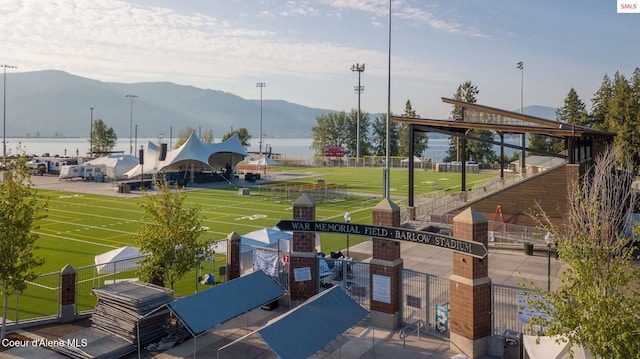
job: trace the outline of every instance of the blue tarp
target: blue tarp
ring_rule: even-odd
[[[368,315],[368,311],[349,297],[342,287],[335,286],[309,299],[302,305],[290,311],[275,319],[257,331],[270,348],[280,357],[284,359],[308,358],[344,332],[358,323]]]
[[[170,309],[194,335],[199,335],[205,331],[236,317],[244,313],[276,300],[284,295],[284,289],[262,271],[258,271],[251,274],[229,281],[193,295],[179,299],[167,304]]]

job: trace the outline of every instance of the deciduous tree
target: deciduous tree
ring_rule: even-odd
[[[142,261],[139,271],[140,277],[153,283],[161,284],[168,283],[170,288],[173,289],[174,283],[204,260],[209,253],[211,241],[200,238],[204,228],[201,225],[200,208],[198,204],[187,206],[185,202],[186,193],[182,190],[171,190],[166,182],[160,182],[158,194],[146,194],[144,202],[139,205],[144,212],[141,223],[141,227],[135,235],[136,242],[141,252],[148,254]]]
[[[611,149],[598,157],[594,167],[572,188],[568,215],[565,228],[554,227],[543,211],[539,218],[557,241],[557,250],[564,269],[560,279],[562,283],[558,291],[551,292],[538,288],[533,288],[541,299],[530,300],[528,304],[547,313],[548,319],[534,318],[531,324],[542,326],[548,335],[561,335],[572,345],[581,345],[600,358],[636,358],[640,350],[638,336],[640,332],[640,268],[630,263],[633,238],[627,230],[627,222],[636,202],[636,195],[632,188],[634,177],[630,162],[619,161],[615,151]],[[625,167],[617,167],[622,162]]]
[[[0,182],[0,292],[4,298],[2,321],[2,329],[0,335],[0,339],[5,337],[8,297],[14,294],[19,293],[26,289],[28,281],[34,280],[37,276],[36,268],[44,263],[44,259],[37,257],[33,252],[38,248],[36,244],[38,237],[37,231],[39,227],[36,222],[46,217],[47,201],[38,201],[38,193],[32,186],[27,173],[24,155],[19,160],[19,165],[11,172],[4,172],[4,180]]]
[[[174,146],[174,148],[178,148],[184,144],[188,139],[192,133],[198,134],[198,130],[188,125],[186,128],[179,130],[178,137]],[[212,129],[206,129],[200,133],[200,140],[205,143],[214,143],[214,134]]]
[[[343,111],[319,115],[316,119],[316,126],[312,126],[313,139],[312,146],[311,146],[317,156],[324,156],[325,150],[328,146],[332,146],[336,145],[343,146],[347,149],[347,145],[350,141],[354,141],[354,138],[349,138],[349,130],[350,126],[347,114]],[[348,153],[346,155],[354,155]]]
[[[223,136],[222,141],[224,141],[230,138],[235,134],[238,134],[239,139],[242,146],[246,149],[250,146],[250,141],[252,137],[246,128],[239,128],[241,129],[231,131]]]
[[[106,152],[112,151],[116,144],[117,140],[117,135],[112,127],[107,127],[107,125],[102,119],[98,119],[93,121],[93,130],[91,135],[92,137],[91,143],[92,147],[91,152],[95,153]]]

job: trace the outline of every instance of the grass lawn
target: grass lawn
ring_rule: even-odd
[[[44,273],[59,271],[66,263],[78,267],[93,264],[95,255],[126,245],[135,245],[133,235],[138,229],[142,212],[139,205],[145,198],[126,198],[78,193],[39,190],[40,195],[48,197],[49,205],[48,217],[40,223],[38,255],[47,260],[40,270]],[[236,188],[187,191],[187,203],[201,205],[204,226],[210,229],[203,235],[209,239],[218,240],[226,238],[228,234],[234,231],[242,235],[261,228],[272,227],[281,219],[292,219],[292,203],[272,201],[269,193],[252,190],[250,196],[240,196]],[[286,173],[314,173],[314,177],[296,179],[296,183],[314,183],[320,177],[327,183],[346,184],[349,192],[361,194],[350,197],[343,201],[331,202],[318,202],[316,210],[317,220],[343,221],[344,212],[349,211],[353,222],[371,224],[371,209],[377,202],[362,203],[362,199],[372,195],[382,198],[382,170],[378,168],[366,168],[324,167],[320,168],[289,168],[277,170]],[[416,195],[442,189],[451,192],[459,191],[460,185],[460,174],[416,171]],[[407,170],[392,170],[391,179],[391,196],[407,196]],[[344,236],[322,234],[322,250],[328,252],[344,249],[346,245]],[[468,183],[492,177],[488,175],[471,174],[468,178]],[[354,244],[368,239],[355,237],[349,241]]]

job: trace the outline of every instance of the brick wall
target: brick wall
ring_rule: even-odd
[[[563,215],[567,213],[568,207],[569,185],[579,177],[580,165],[566,165],[557,168],[545,171],[507,188],[502,191],[469,203],[463,208],[450,213],[455,215],[470,207],[481,213],[488,219],[493,219],[498,205],[502,206],[502,211],[505,222],[515,224],[529,226],[537,226],[536,222],[529,215],[536,209],[536,200],[545,212],[559,224],[562,219]]]

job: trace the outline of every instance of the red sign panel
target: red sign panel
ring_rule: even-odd
[[[343,146],[339,145],[330,145],[325,148],[325,156],[328,157],[344,157],[345,153],[345,150]]]

